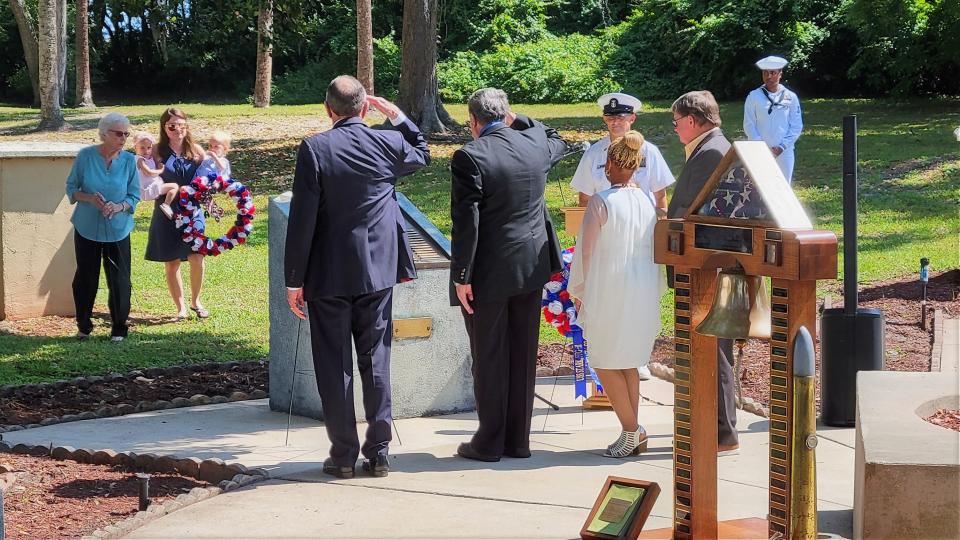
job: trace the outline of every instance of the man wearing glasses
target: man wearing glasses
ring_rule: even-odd
[[[731,146],[720,128],[721,122],[718,104],[710,91],[693,91],[680,96],[672,105],[673,127],[684,147],[686,159],[668,208],[668,218],[680,218],[684,216],[696,197]],[[717,339],[718,381],[718,456],[737,454],[739,447],[736,426],[736,408],[734,398],[734,377],[732,368],[733,350],[733,339]],[[673,286],[673,268],[668,266],[668,283]]]
[[[801,133],[803,126],[799,97],[780,83],[783,68],[789,63],[785,58],[770,56],[757,61],[756,65],[761,71],[764,84],[754,90],[747,96],[744,108],[743,128],[746,135],[750,140],[764,141],[770,148],[787,182],[791,184],[795,158],[794,146]]]

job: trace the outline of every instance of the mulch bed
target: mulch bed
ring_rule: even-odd
[[[30,540],[62,538],[78,538],[135,514],[138,510],[138,483],[131,470],[105,465],[82,464],[71,461],[58,461],[51,458],[12,454],[0,454],[0,468],[14,475],[15,481],[5,494],[5,532],[7,540]],[[149,482],[151,501],[161,503],[197,487],[208,487],[208,483],[174,474],[152,474]]]
[[[91,411],[106,406],[124,404],[135,404],[141,401],[171,400],[178,397],[188,397],[198,394],[227,396],[237,391],[249,394],[255,390],[268,391],[268,365],[266,361],[257,362],[233,363],[228,366],[213,364],[196,365],[168,368],[154,368],[128,374],[125,378],[114,380],[105,379],[94,383],[67,381],[52,385],[20,387],[22,395],[0,398],[0,425],[22,425],[38,423],[46,418]]]
[[[927,290],[927,328],[920,328],[922,288],[916,278],[901,278],[874,283],[858,292],[859,307],[878,308],[883,311],[885,320],[885,369],[892,371],[926,372],[930,370],[933,312],[938,308],[951,317],[960,317],[960,270],[953,270],[930,277]],[[749,340],[744,350],[741,382],[743,395],[769,406],[769,346],[765,340]],[[549,367],[570,366],[571,354],[563,352],[563,344],[541,345],[537,366]],[[673,337],[660,337],[655,343],[651,361],[669,367],[673,365]],[[836,296],[832,307],[842,307],[842,281],[830,292]],[[817,348],[817,365],[818,383],[816,387],[817,402],[819,407],[820,393],[819,377],[821,364],[818,339]]]
[[[960,410],[939,409],[935,414],[924,419],[927,421],[938,426],[960,432]]]

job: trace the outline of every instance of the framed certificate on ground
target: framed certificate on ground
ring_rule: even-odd
[[[658,483],[620,477],[610,476],[606,480],[604,485],[580,532],[581,538],[585,540],[636,540],[659,494],[660,490]]]

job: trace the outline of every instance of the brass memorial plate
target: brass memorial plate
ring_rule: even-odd
[[[417,318],[393,319],[393,338],[398,339],[421,338],[430,337],[432,333],[432,317],[421,317]]]

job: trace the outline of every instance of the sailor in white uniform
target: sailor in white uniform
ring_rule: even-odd
[[[792,177],[795,159],[794,146],[801,133],[803,125],[800,103],[796,94],[784,86],[780,84],[782,69],[789,63],[786,59],[774,56],[769,56],[755,63],[761,71],[764,84],[750,93],[745,100],[743,126],[746,136],[751,140],[763,140],[770,147],[788,183],[792,183]]]
[[[593,194],[612,188],[606,177],[605,170],[608,149],[612,141],[625,135],[636,119],[636,112],[640,110],[642,105],[640,100],[630,95],[622,93],[609,93],[600,97],[597,102],[603,112],[603,119],[608,132],[607,136],[592,144],[582,157],[571,182],[571,187],[579,192],[579,206],[586,207]],[[666,217],[667,205],[666,188],[676,181],[658,148],[651,142],[645,140],[641,149],[643,160],[631,181],[640,187],[653,204],[658,216]],[[638,368],[639,380],[649,380],[652,376],[648,367],[645,363]]]
[[[597,102],[603,111],[603,117],[608,133],[605,137],[590,146],[581,159],[571,182],[571,187],[579,192],[579,205],[585,207],[593,194],[610,188],[611,184],[606,180],[605,169],[608,148],[613,140],[623,136],[631,127],[642,105],[639,99],[624,93],[609,93],[600,97]],[[659,215],[666,215],[667,202],[665,189],[676,181],[658,148],[647,140],[642,147],[643,161],[635,173],[632,181],[642,188],[653,203]]]

